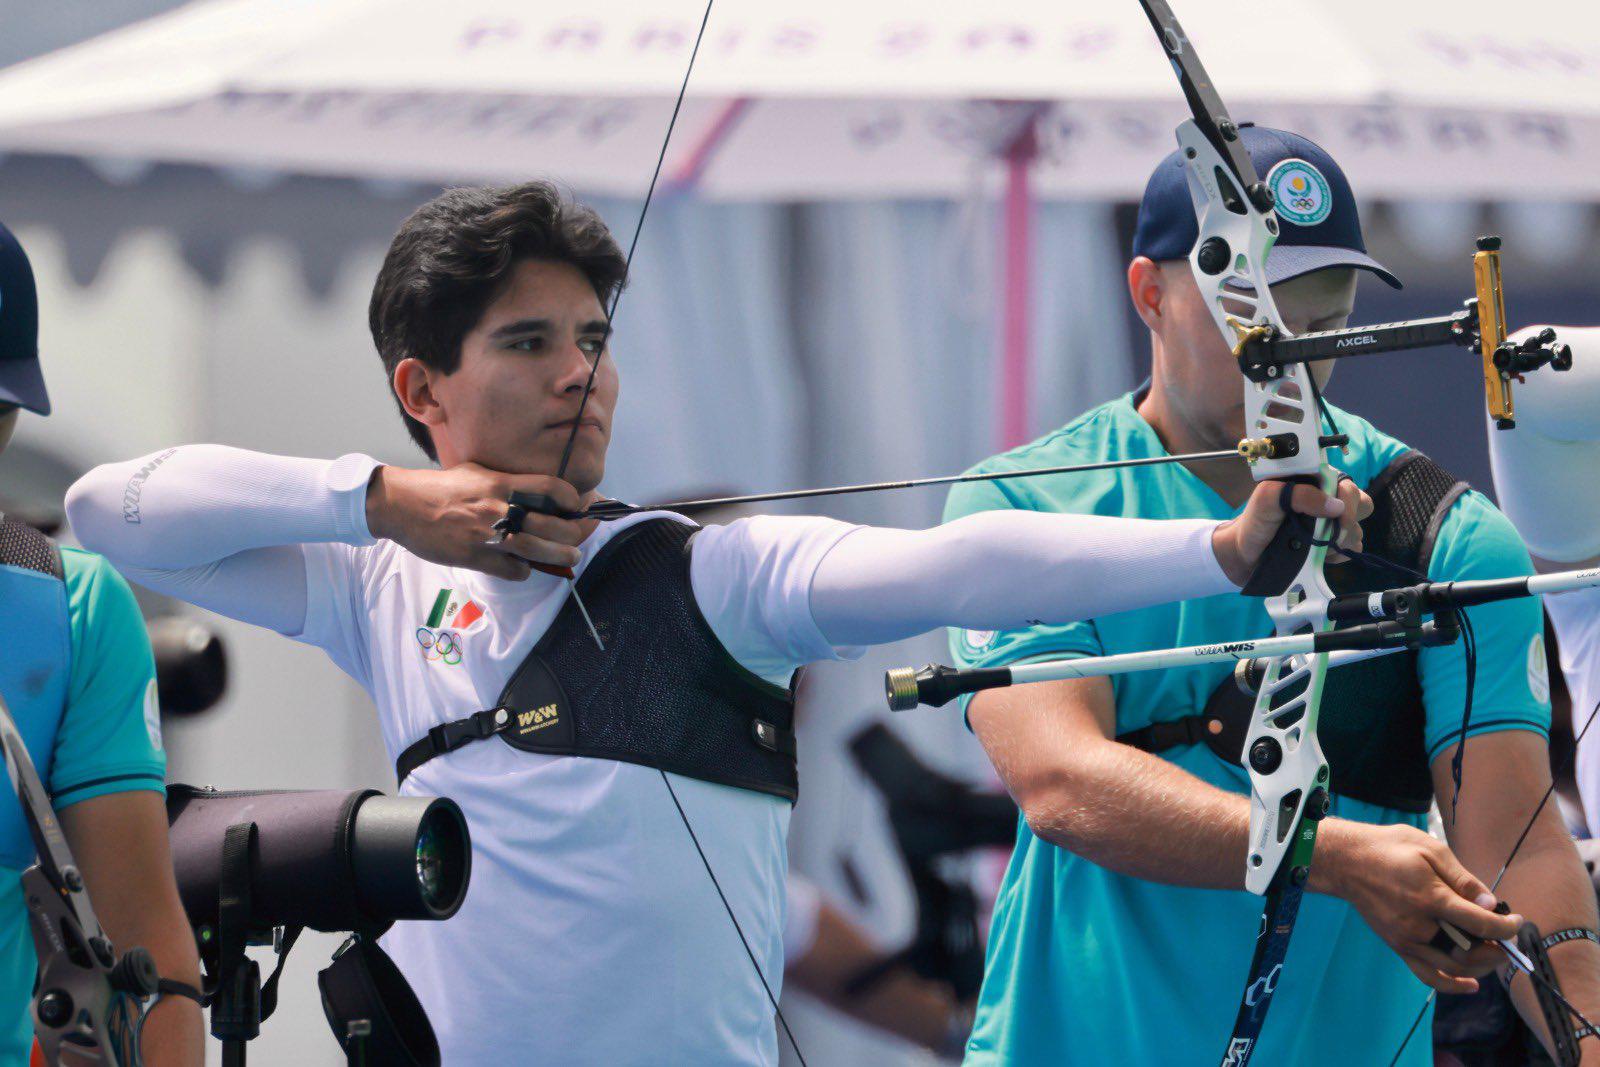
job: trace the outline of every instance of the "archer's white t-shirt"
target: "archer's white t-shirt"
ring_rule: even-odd
[[[466,903],[448,922],[399,922],[382,942],[418,993],[439,1038],[445,1064],[522,1064],[611,1067],[635,1064],[776,1064],[773,1011],[657,770],[624,762],[526,753],[491,737],[427,762],[404,782],[402,794],[450,796],[463,808],[473,838],[472,871]],[[321,647],[372,695],[390,760],[433,726],[493,706],[505,682],[569,596],[567,582],[538,573],[519,583],[428,563],[385,541],[362,548],[338,543],[305,545],[309,600],[302,641]],[[697,600],[713,630],[742,665],[783,686],[797,664],[854,653],[829,647],[811,620],[807,592],[818,561],[853,527],[819,518],[802,537],[788,518],[782,539],[763,546],[760,519],[704,529],[694,541],[691,572]],[[673,787],[775,996],[782,978],[786,835],[791,806],[781,799],[673,775]],[[584,545],[585,563],[614,535],[647,515],[603,525]]]

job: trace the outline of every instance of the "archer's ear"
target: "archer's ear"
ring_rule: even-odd
[[[433,426],[443,421],[443,411],[432,388],[433,369],[415,357],[402,360],[396,367],[391,382],[395,394],[408,415],[427,426]]]
[[[1164,274],[1159,264],[1147,257],[1139,256],[1130,261],[1127,271],[1127,281],[1131,300],[1136,312],[1148,328],[1157,330],[1162,319],[1166,294]]]

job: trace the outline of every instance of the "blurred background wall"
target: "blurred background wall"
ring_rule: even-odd
[[[14,449],[0,464],[0,495],[35,508],[58,508],[63,488],[88,466],[194,440],[327,458],[358,450],[393,464],[422,465],[395,412],[364,323],[371,280],[393,229],[434,187],[226,173],[181,166],[130,167],[59,157],[0,158],[0,215],[30,250],[41,287],[43,360],[57,412],[48,420],[24,417]],[[623,499],[663,499],[721,489],[750,491],[957,472],[996,450],[995,202],[982,195],[965,202],[727,205],[668,199],[654,205],[617,327],[625,396],[607,489]],[[166,724],[173,780],[238,787],[394,787],[366,696],[315,651],[215,618],[232,658],[231,690],[209,714]],[[1363,280],[1356,320],[1371,322],[1450,311],[1470,293],[1470,239],[1481,231],[1504,234],[1512,322],[1600,323],[1600,268],[1594,204],[1435,202],[1421,189],[1415,201],[1367,204],[1368,245],[1409,283],[1402,294]],[[873,794],[842,755],[844,740],[882,713],[881,669],[946,656],[940,634],[817,671],[802,730],[803,799],[794,822],[792,858],[892,947],[911,936],[912,904]],[[1139,382],[1149,351],[1121,287],[1133,210],[1123,203],[1044,204],[1035,219],[1036,317],[1032,431],[1042,433]],[[1432,350],[1341,367],[1330,396],[1483,487],[1488,482],[1476,357]],[[0,66],[172,7],[162,0],[0,1]],[[282,1006],[252,1051],[261,1063],[342,1063],[321,1019],[313,981],[337,940],[304,938],[284,980]],[[793,996],[785,1006],[812,1063],[922,1063],[923,1058]],[[962,726],[947,713],[923,711],[895,725],[929,762],[980,782],[991,772]],[[921,526],[938,521],[943,495],[926,491],[818,502],[814,509],[854,521]],[[599,202],[620,237],[633,232],[637,203]]]

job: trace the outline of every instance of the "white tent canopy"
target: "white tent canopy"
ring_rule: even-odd
[[[463,0],[207,0],[0,73],[0,149],[399,179],[490,180],[551,173],[592,192],[638,193],[648,176],[704,9],[698,0],[540,0]],[[1044,196],[1133,196],[1185,111],[1171,72],[1135,0],[1093,4],[997,0],[978,5],[930,5],[921,0],[818,0],[794,9],[766,0],[721,0],[713,10],[667,170],[725,198],[960,195],[1028,115],[1041,115],[1037,190]],[[1236,118],[1292,127],[1326,143],[1365,194],[1417,198],[1507,194],[1538,198],[1600,196],[1600,8],[1564,0],[1524,0],[1512,10],[1481,0],[1186,0],[1177,10]]]

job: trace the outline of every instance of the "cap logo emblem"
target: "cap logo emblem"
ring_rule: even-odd
[[[1333,197],[1330,185],[1318,169],[1305,160],[1290,158],[1273,167],[1267,176],[1266,183],[1276,199],[1276,210],[1284,222],[1303,227],[1315,226],[1328,218],[1333,208]]]

